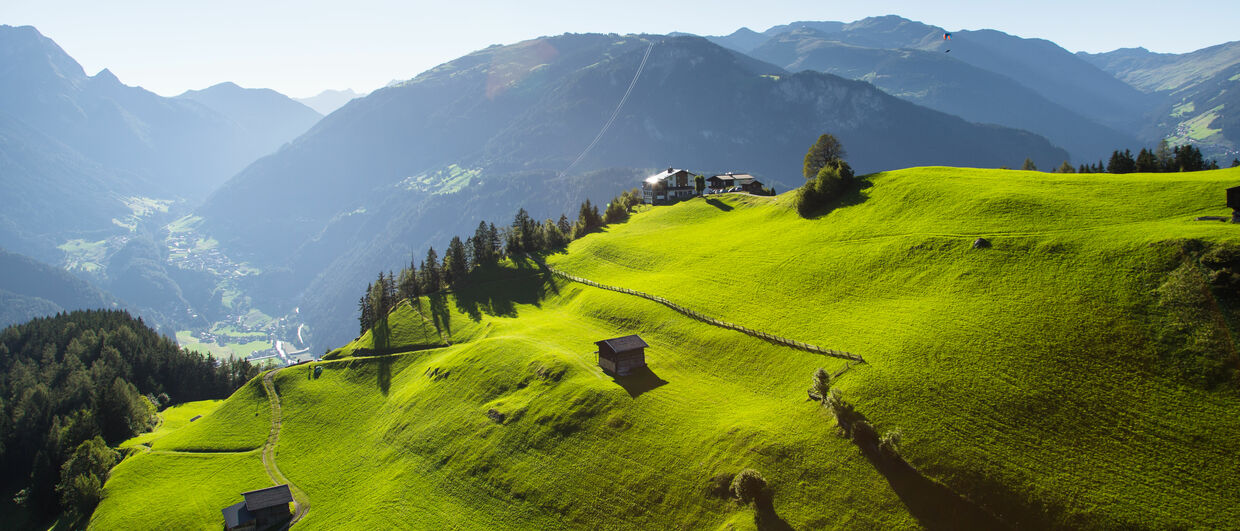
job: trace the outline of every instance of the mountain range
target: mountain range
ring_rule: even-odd
[[[0,189],[6,197],[23,198],[0,215],[0,244],[49,260],[57,258],[56,246],[68,239],[84,237],[98,239],[127,223],[135,198],[154,198],[193,205],[257,157],[270,153],[308,128],[320,117],[316,112],[272,91],[242,89],[229,83],[167,99],[139,87],[126,86],[106,69],[91,77],[60,47],[32,27],[0,26],[0,138],[5,144],[0,160],[6,170],[0,174]]]
[[[602,202],[621,190],[636,186],[654,167],[684,167],[700,173],[746,170],[781,191],[799,184],[803,152],[822,132],[831,131],[847,146],[850,161],[859,172],[933,164],[976,166],[1018,165],[1026,156],[1049,168],[1070,156],[1041,137],[1019,130],[975,124],[889,96],[869,84],[815,72],[794,73],[695,37],[577,35],[570,34],[485,49],[439,66],[397,86],[382,89],[331,114],[286,149],[256,162],[212,195],[196,213],[205,219],[203,230],[242,259],[265,269],[288,270],[305,295],[303,309],[317,336],[330,344],[351,338],[351,307],[340,304],[373,274],[374,264],[404,264],[412,253],[473,229],[482,218],[502,223],[522,206],[541,219],[572,211],[585,196]],[[278,195],[296,208],[270,209],[268,198]],[[592,151],[589,139],[601,134]]]
[[[350,101],[357,98],[365,96],[365,94],[356,92],[351,89],[337,90],[332,90],[328,89],[321,92],[315,96],[304,98],[293,98],[294,100],[307,106],[324,116],[330,114]]]
[[[0,245],[51,263],[64,261],[66,245],[101,247],[99,283],[162,314],[180,314],[210,293],[208,279],[194,278],[194,289],[180,289],[177,273],[162,265],[159,226],[191,209],[201,221],[198,230],[234,259],[263,269],[257,280],[284,306],[298,304],[325,346],[349,339],[352,295],[381,267],[397,268],[429,246],[468,232],[482,219],[502,223],[522,206],[541,219],[573,211],[584,197],[601,203],[657,168],[683,167],[699,173],[744,171],[783,192],[799,184],[803,151],[822,132],[841,138],[853,168],[862,173],[919,165],[1016,166],[1027,157],[1043,169],[1104,159],[1112,149],[1137,148],[1182,130],[1185,141],[1208,137],[1226,155],[1234,129],[1236,46],[1226,45],[1177,56],[1127,49],[1100,55],[1073,54],[1046,40],[1021,38],[990,30],[956,32],[888,15],[851,22],[805,21],[718,37],[568,34],[480,50],[369,94],[330,90],[300,103],[270,90],[244,89],[228,82],[168,99],[120,82],[108,70],[88,77],[70,56],[32,28],[0,27],[0,95],[0,188],[21,200],[0,215]],[[165,296],[145,298],[137,293],[158,288]]]

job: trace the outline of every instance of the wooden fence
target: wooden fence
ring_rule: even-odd
[[[664,298],[630,289],[601,284],[588,279],[571,275],[547,266],[547,268],[552,274],[568,280],[599,288],[644,298],[664,305],[680,313],[703,322],[719,327],[733,330],[777,344],[809,352],[859,363],[866,363],[861,356],[838,350],[823,348],[818,346],[774,335],[764,332],[713,318],[670,301]]]

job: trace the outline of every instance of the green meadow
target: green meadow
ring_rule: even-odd
[[[295,527],[308,529],[437,528],[889,529],[943,526],[959,502],[1017,527],[1222,528],[1240,521],[1240,389],[1233,336],[1240,292],[1228,278],[1232,263],[1240,274],[1240,227],[1194,217],[1227,214],[1222,190],[1240,184],[1240,169],[1183,174],[1081,175],[947,168],[915,168],[870,176],[871,185],[809,220],[796,215],[791,194],[770,198],[731,194],[655,208],[572,243],[566,252],[545,257],[546,266],[598,282],[650,293],[727,322],[863,356],[869,363],[845,368],[843,361],[781,346],[695,320],[649,300],[561,280],[534,260],[520,259],[477,272],[468,288],[402,305],[374,328],[320,362],[281,370],[274,379],[284,407],[277,458],[281,471],[311,499],[310,513]],[[177,514],[188,527],[219,527],[219,511],[243,491],[270,485],[256,454],[271,427],[267,398],[256,379],[200,420],[153,439],[152,451],[131,456],[114,470],[92,524],[96,528],[161,528],[139,520],[144,513]],[[901,455],[917,469],[899,474],[877,467],[853,443],[839,436],[833,418],[805,393],[816,367],[842,372],[835,386],[880,431],[902,433]],[[597,368],[594,341],[635,332],[647,340],[648,373],[615,379]],[[717,485],[745,467],[765,475],[773,503],[759,511],[720,496]],[[177,474],[195,487],[187,500],[163,496]]]

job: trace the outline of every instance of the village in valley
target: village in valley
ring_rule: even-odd
[[[167,226],[167,261],[170,266],[212,275],[217,280],[216,301],[225,313],[212,323],[200,309],[187,309],[187,322],[205,324],[188,330],[177,330],[176,341],[183,347],[220,358],[227,357],[245,359],[260,365],[285,366],[314,359],[310,351],[309,331],[301,320],[299,308],[295,308],[286,315],[276,318],[258,308],[252,307],[250,299],[240,287],[242,278],[261,272],[247,264],[234,262],[219,249],[218,242],[197,232],[193,217],[181,219]]]

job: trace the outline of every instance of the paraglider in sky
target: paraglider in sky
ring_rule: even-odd
[[[951,39],[951,33],[944,33],[944,40],[950,41]]]

